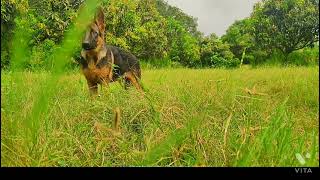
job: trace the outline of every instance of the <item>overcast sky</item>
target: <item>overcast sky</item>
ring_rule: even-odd
[[[194,17],[198,18],[198,29],[206,35],[213,33],[217,34],[219,36],[223,35],[227,29],[235,20],[239,20],[249,16],[253,9],[253,5],[260,0],[165,0],[170,4],[178,7],[188,14]]]

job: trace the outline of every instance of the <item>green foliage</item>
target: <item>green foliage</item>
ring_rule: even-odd
[[[284,57],[284,54],[280,51],[274,51],[271,55],[263,64],[269,66],[286,66],[290,65],[297,66],[312,66],[319,65],[319,47],[317,46],[313,48],[306,48],[296,51],[295,51],[288,55],[288,57]],[[283,59],[287,59],[286,63],[285,61],[284,63]]]
[[[256,45],[264,49],[278,49],[287,57],[292,52],[307,47],[313,46],[315,42],[319,41],[319,0],[265,0],[260,3],[256,4],[252,16],[254,31],[255,46]]]
[[[26,65],[28,69],[33,70],[39,70],[44,68],[48,70],[49,70],[52,68],[53,64],[53,59],[52,54],[56,49],[57,48],[55,42],[51,40],[47,39],[45,41],[37,46],[34,46],[32,49],[30,58]]]
[[[155,1],[146,0],[132,1],[127,1],[123,0],[121,1],[111,0],[106,6],[107,18],[106,16],[107,31],[106,38],[108,43],[118,46],[131,51],[138,57],[145,60],[152,59],[163,59],[170,57],[174,61],[181,63],[185,65],[192,66],[194,62],[199,60],[199,49],[197,39],[190,34],[182,24],[183,23],[170,17],[166,18],[159,13]]]
[[[310,52],[306,49],[289,56],[290,52],[313,46],[319,39],[319,17],[318,0],[265,0],[256,4],[253,12],[250,17],[237,21],[229,27],[225,35],[219,38],[214,35],[205,38],[202,33],[197,30],[197,19],[188,15],[178,8],[170,5],[163,0],[109,0],[101,2],[105,12],[106,32],[106,40],[108,44],[117,46],[130,51],[147,64],[154,63],[155,66],[174,63],[189,67],[238,67],[240,63],[256,65],[268,63],[272,63],[277,56],[283,62],[303,65],[311,64],[297,58],[310,59]],[[33,70],[44,68],[49,70],[51,49],[46,50],[48,45],[54,43],[54,48],[59,47],[68,32],[68,30],[86,0],[1,0],[1,68],[6,68],[10,66],[12,58],[17,58],[12,52],[16,48],[11,44],[20,40],[13,40],[14,29],[22,29],[26,31],[18,36],[25,41],[23,49],[25,55],[18,58],[24,63],[24,67]],[[68,67],[74,68],[80,58],[81,42],[74,42],[77,46],[68,62]]]
[[[159,69],[176,68],[182,68],[183,66],[182,64],[176,61],[172,61],[171,58],[167,57],[168,58],[158,59],[150,59],[143,61],[142,60],[140,64],[142,68],[143,69]]]
[[[37,20],[37,22],[33,26],[37,29],[37,33],[33,35],[33,42],[36,44],[40,43],[47,39],[53,40],[55,42],[61,42],[64,36],[64,33],[66,29],[74,19],[76,16],[77,9],[79,6],[77,2],[82,2],[79,0],[29,0],[30,9],[30,13],[34,14]]]
[[[192,34],[192,36],[196,37],[198,39],[202,37],[202,33],[197,30],[197,25],[198,27],[197,20],[197,19],[186,14],[180,9],[176,7],[172,6],[169,5],[166,1],[162,0],[156,0],[156,5],[157,9],[162,16],[166,18],[173,18],[181,24],[179,25],[182,25],[186,31]]]
[[[250,60],[249,60],[251,65],[255,66],[260,65],[266,62],[269,57],[270,59],[270,54],[275,54],[273,53],[268,50],[256,49],[258,50],[256,50],[252,52],[252,56],[250,56]],[[278,59],[281,61],[284,59]]]
[[[288,60],[289,63],[292,64],[299,66],[306,66],[319,65],[319,46],[315,46],[314,48],[305,48],[294,52],[289,55]]]
[[[220,56],[219,54],[215,53],[211,55],[210,61],[211,67],[220,68],[226,67],[229,68],[234,68],[239,66],[240,64],[240,60],[236,58],[234,59],[226,59]]]
[[[43,49],[48,41],[52,41],[56,43],[60,43],[64,36],[66,29],[76,16],[77,9],[82,1],[78,0],[43,0],[39,1],[35,0],[24,1],[20,0],[21,1],[10,1],[0,2],[5,5],[1,7],[1,15],[4,21],[1,21],[1,37],[4,37],[1,42],[1,52],[5,54],[1,56],[1,68],[7,67],[10,63],[11,56],[15,56],[12,52],[15,47],[12,47],[11,42],[15,29],[24,29],[22,36],[27,41],[23,51],[27,51],[26,55],[31,54],[31,57],[23,57],[26,58],[36,58],[28,60],[30,62],[26,62],[24,68],[34,69],[36,66],[37,68],[46,67],[45,58],[50,56],[51,51],[37,52],[43,50]],[[14,20],[16,16],[23,16],[23,18],[18,18]],[[24,16],[20,14],[24,12]]]
[[[199,52],[198,39],[192,34],[196,32],[196,24],[194,19],[179,11],[179,20],[173,20],[169,16],[165,16],[160,13],[158,7],[157,2],[149,0],[112,0],[103,2],[106,18],[106,40],[108,44],[118,46],[133,52],[139,58],[143,60],[154,59],[164,59],[172,56],[172,61],[193,67],[199,59]],[[84,1],[78,0],[65,0],[61,1],[55,0],[36,0],[29,0],[28,15],[28,25],[25,27],[31,37],[27,43],[28,45],[25,49],[30,55],[31,60],[25,63],[25,68],[36,69],[47,66],[48,58],[51,51],[43,51],[47,41],[53,41],[57,46],[65,36],[66,30],[77,15],[76,13]],[[2,55],[2,65],[5,66],[9,65],[10,47]],[[2,8],[3,15],[9,19],[10,15],[15,15],[15,12],[9,14],[10,4],[6,7]],[[78,43],[78,48],[72,57],[76,61],[79,59],[80,43]],[[178,28],[177,32],[173,33],[174,29],[167,29],[170,28]],[[8,35],[5,42],[9,42],[11,39]],[[188,28],[186,24],[192,24],[193,28]],[[171,27],[173,21],[177,24]],[[172,39],[179,41],[175,43]]]
[[[33,15],[28,13],[24,13],[14,19],[16,27],[14,30],[14,35],[12,39],[12,46],[10,49],[11,54],[10,58],[11,62],[10,63],[11,69],[13,69],[18,70],[16,69],[23,70],[25,67],[22,65],[27,62],[30,54],[30,51],[28,51],[29,47],[29,43],[32,39],[32,35],[35,31],[32,27],[33,22],[36,21]]]
[[[244,63],[247,64],[249,63],[253,65],[266,64],[274,64],[276,61],[278,65],[283,63],[292,64],[298,64],[289,58],[290,54],[294,51],[308,47],[313,47],[319,40],[319,0],[265,0],[256,4],[253,12],[250,17],[236,22],[230,26],[225,35],[220,39],[230,45],[230,49],[236,57],[240,59],[245,48],[246,49],[246,53],[244,57]],[[306,53],[304,57],[308,56],[307,51],[301,51]],[[295,53],[295,58],[298,58],[297,53]],[[300,64],[308,64],[306,63],[297,63]],[[305,60],[301,59],[300,62]]]
[[[15,21],[16,16],[26,12],[28,8],[28,2],[25,0],[1,0],[1,68],[5,68],[9,66],[10,62],[10,58],[12,55],[10,50],[12,47],[11,41],[13,37],[15,25]]]
[[[240,64],[240,60],[239,59],[234,57],[233,53],[230,50],[229,44],[223,42],[214,34],[212,34],[208,37],[206,37],[202,40],[201,45],[201,63],[203,66],[216,67],[236,67]]]
[[[241,59],[244,52],[245,50],[246,52],[244,58],[244,64],[249,64],[252,60],[253,59],[249,56],[252,56],[252,50],[253,52],[255,47],[253,43],[253,38],[251,34],[250,34],[252,30],[251,18],[247,18],[242,20],[237,21],[229,27],[225,35],[222,36],[221,39],[223,42],[229,44],[230,48],[230,51],[234,54],[236,58]]]
[[[171,18],[170,18],[168,22],[168,27],[167,25],[168,32],[169,46],[170,50],[169,52],[169,56],[172,61],[180,62],[182,64],[186,66],[194,66],[198,64],[200,59],[200,47],[199,47],[197,39],[187,32],[179,22]]]

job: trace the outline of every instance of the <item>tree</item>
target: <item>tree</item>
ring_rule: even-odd
[[[169,57],[172,61],[178,62],[186,66],[192,67],[195,66],[200,63],[200,48],[198,39],[193,36],[188,32],[187,31],[180,22],[172,18],[168,18],[167,21],[167,26],[164,28],[167,29],[168,44],[167,49]]]
[[[34,24],[34,28],[37,30],[33,36],[34,41],[33,43],[37,44],[49,39],[57,43],[58,43],[64,38],[64,33],[67,28],[72,22],[72,20],[76,17],[76,13],[79,7],[84,1],[82,0],[29,0],[30,9],[30,13],[34,15],[37,21],[38,22]]]
[[[226,34],[221,37],[221,40],[225,43],[229,44],[230,48],[230,49],[235,56],[235,57],[239,59],[243,59],[245,63],[249,63],[252,58],[251,53],[254,49],[253,38],[251,34],[252,28],[251,20],[250,18],[246,18],[246,19],[236,21],[227,29]],[[244,58],[242,55],[245,54]]]
[[[255,44],[265,50],[272,49],[280,50],[285,56],[286,61],[288,56],[291,52],[313,45],[315,42],[319,41],[319,0],[264,0],[261,2],[256,4],[252,16],[254,30],[253,37],[254,35]]]
[[[151,0],[139,0],[135,1],[131,0],[110,0],[108,4],[105,4],[106,14],[106,28],[107,32],[106,35],[107,43],[118,46],[131,51],[138,57],[145,60],[150,59],[157,59],[163,58],[166,54],[165,49],[167,46],[167,38],[165,32],[165,28],[166,21],[158,12],[156,8],[155,2]]]
[[[198,39],[200,39],[203,35],[203,33],[199,32],[197,29],[198,25],[197,20],[197,18],[190,16],[185,13],[180,9],[176,7],[170,5],[166,2],[163,0],[156,0],[157,9],[162,16],[166,18],[172,18],[177,21],[185,28],[187,32],[192,33],[190,34]]]

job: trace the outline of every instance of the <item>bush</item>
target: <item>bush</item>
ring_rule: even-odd
[[[239,67],[240,63],[240,60],[236,58],[230,59],[226,59],[222,57],[218,54],[215,53],[210,59],[211,59],[211,67],[218,68],[232,68]]]
[[[306,66],[315,65],[319,65],[319,47],[314,47],[316,48],[307,48],[297,51],[294,52],[289,55],[288,58],[289,63],[292,64],[299,66]]]
[[[140,63],[142,68],[150,69],[154,69],[169,68],[177,68],[182,67],[184,66],[180,63],[175,61],[173,61],[169,58],[166,58],[162,59],[156,59],[146,60],[142,60]]]
[[[53,59],[52,54],[56,48],[56,44],[52,40],[46,39],[45,41],[37,46],[34,46],[32,49],[30,58],[26,65],[29,70],[34,70],[47,69],[47,70],[51,69]]]
[[[285,65],[286,66],[290,65],[299,66],[308,66],[319,65],[319,46],[312,48],[306,48],[290,53],[287,57],[280,51],[273,51],[269,58],[266,58],[266,62],[262,64],[277,66],[281,66]]]

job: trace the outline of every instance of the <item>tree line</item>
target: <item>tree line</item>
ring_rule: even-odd
[[[232,68],[246,64],[259,65],[275,59],[281,63],[286,64],[294,63],[298,60],[300,64],[318,63],[319,21],[319,0],[263,0],[255,4],[250,17],[234,22],[221,38],[214,34],[205,37],[197,28],[197,19],[185,13],[180,9],[170,5],[163,0],[110,0],[101,2],[105,12],[106,32],[106,40],[108,44],[114,45],[133,52],[141,61],[159,64],[163,63],[176,64],[188,67],[225,67]],[[49,68],[48,64],[52,59],[51,54],[59,46],[68,28],[72,23],[85,0],[1,0],[1,68],[10,68],[10,58],[12,54],[12,39],[17,26],[25,26],[25,32],[31,35],[27,47],[28,57],[24,64],[26,69],[38,69]],[[79,44],[79,48],[69,63],[71,67],[77,66],[80,56],[81,42],[74,42]],[[23,14],[28,21],[22,21],[17,18]]]

